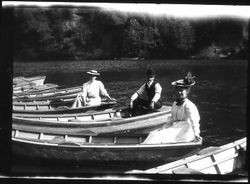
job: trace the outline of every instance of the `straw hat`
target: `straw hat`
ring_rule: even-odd
[[[186,88],[190,87],[194,85],[195,85],[195,81],[194,80],[195,76],[191,76],[193,75],[189,72],[188,73],[184,78],[185,79],[181,79],[173,82],[171,84],[175,86]]]
[[[101,74],[99,73],[95,70],[90,70],[87,72],[86,73],[93,76],[99,76]]]

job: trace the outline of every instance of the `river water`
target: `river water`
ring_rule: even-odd
[[[162,99],[164,103],[173,102],[174,98],[174,89],[171,85],[172,81],[183,78],[189,70],[195,76],[196,84],[192,89],[189,99],[196,104],[200,113],[201,119],[200,123],[201,127],[201,135],[204,140],[203,147],[212,146],[219,146],[241,138],[246,136],[247,132],[246,127],[247,82],[247,60],[149,60],[141,60],[137,61],[131,60],[115,60],[111,61],[106,60],[102,61],[86,61],[44,62],[14,63],[14,76],[24,76],[47,75],[45,83],[55,83],[62,87],[71,87],[81,85],[89,79],[85,72],[89,69],[96,69],[102,74],[99,78],[104,84],[110,96],[117,99],[117,106],[121,106],[128,105],[130,97],[145,81],[145,73],[148,67],[153,67],[157,73],[156,79],[161,85],[163,89],[162,94]],[[39,174],[45,171],[38,167],[29,167],[22,165],[13,167],[14,171],[21,172],[19,171],[29,172],[29,168],[33,173],[35,169]],[[80,172],[79,167],[76,172]],[[89,170],[85,168],[84,172]]]

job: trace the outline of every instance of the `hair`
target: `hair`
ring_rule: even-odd
[[[187,94],[188,96],[191,91],[191,87],[186,88],[187,90]]]
[[[189,95],[191,91],[191,87],[184,87],[176,86],[176,89],[186,89],[187,91],[187,97]]]
[[[156,75],[155,70],[153,68],[149,68],[147,71],[146,75],[149,76],[154,76],[155,78]]]

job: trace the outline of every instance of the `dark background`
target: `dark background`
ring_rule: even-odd
[[[133,58],[144,59],[173,59],[202,58],[217,59],[221,58],[236,59],[246,59],[246,55],[248,35],[248,22],[247,18],[240,18],[236,16],[228,16],[208,18],[176,18],[168,16],[151,16],[147,14],[140,14],[102,10],[102,9],[94,7],[87,7],[83,8],[79,7],[59,7],[42,8],[37,7],[33,8],[15,7],[14,12],[13,36],[14,42],[13,48],[15,61],[31,61],[62,60],[111,59]]]

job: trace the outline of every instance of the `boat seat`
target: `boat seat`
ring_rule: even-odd
[[[69,145],[76,146],[80,146],[80,144],[73,142],[68,141],[66,142],[58,143],[58,145]]]
[[[48,142],[53,143],[60,145],[75,145],[73,146],[78,145],[79,147],[79,144],[74,142],[68,141],[66,141],[63,137],[57,136],[59,137],[54,137],[53,139],[48,141]]]
[[[183,167],[182,168],[176,169],[171,172],[174,174],[205,174],[197,170],[191,168],[187,168]]]
[[[69,107],[67,106],[60,106],[55,109],[69,109]]]
[[[87,120],[73,119],[69,119],[68,122],[79,122],[79,123],[87,121],[85,122],[99,122],[110,121],[114,121],[122,119],[125,119],[121,117],[113,117],[111,118],[104,119],[100,119],[94,120],[96,119],[91,120]]]
[[[222,148],[216,147],[211,146],[206,148],[205,148],[201,150],[196,154],[199,155],[205,155],[205,154],[213,152],[218,150]]]

